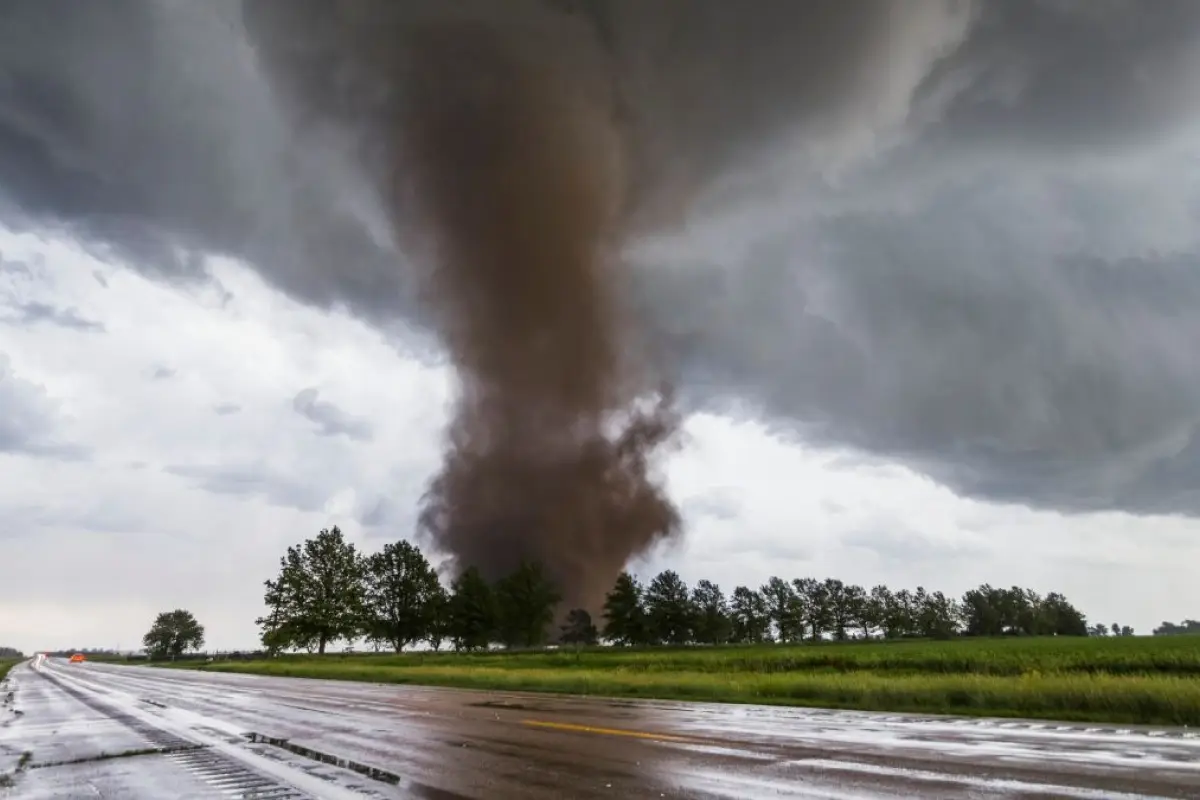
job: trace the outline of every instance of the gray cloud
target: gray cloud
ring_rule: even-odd
[[[1200,95],[1194,78],[1200,66],[1197,32],[1200,28],[1200,7],[1189,0],[1165,0],[1150,7],[1137,0],[1015,0],[1001,3],[983,3],[970,41],[938,65],[926,78],[917,97],[916,112],[937,122],[929,133],[932,146],[984,144],[1022,149],[1041,148],[1072,154],[1085,147],[1107,150],[1167,137],[1195,118]]]
[[[89,456],[86,448],[62,440],[57,434],[60,421],[56,403],[49,397],[44,388],[21,378],[12,371],[8,357],[0,352],[0,453],[72,460],[79,460]]]
[[[167,380],[173,377],[178,373],[176,369],[163,365],[157,365],[152,370],[150,374],[151,379],[156,381]]]
[[[293,409],[298,413],[318,426],[318,432],[324,436],[332,436],[343,435],[355,441],[369,441],[372,437],[372,429],[369,423],[363,418],[349,414],[331,402],[319,400],[319,391],[314,387],[309,387],[299,392],[293,399]]]
[[[214,406],[214,413],[220,416],[227,416],[239,413],[241,411],[241,407],[238,403],[221,403]]]
[[[894,564],[931,563],[965,559],[976,561],[988,552],[983,541],[962,532],[951,541],[934,540],[915,531],[897,527],[896,523],[880,523],[877,527],[863,528],[840,537],[840,542],[843,546],[866,550],[873,553],[882,561]],[[933,585],[932,590],[940,588]]]
[[[9,305],[14,313],[5,320],[11,323],[29,325],[45,323],[82,332],[102,332],[106,329],[102,323],[84,318],[75,308],[63,308],[40,302],[26,302]]]
[[[1182,176],[1188,167],[1162,148],[1196,121],[1200,7],[1190,0],[1076,2],[1033,0],[980,4],[968,35],[930,66],[930,47],[958,42],[953,18],[934,2],[897,16],[890,4],[840,2],[836,4],[763,3],[758,15],[706,6],[678,36],[670,63],[647,61],[678,9],[670,4],[594,3],[649,165],[666,195],[695,180],[702,189],[755,157],[786,184],[796,172],[770,161],[790,135],[822,144],[887,122],[870,110],[914,98],[900,142],[834,183],[788,185],[767,222],[737,216],[741,205],[711,212],[727,235],[719,248],[678,242],[678,252],[639,263],[640,307],[680,369],[689,403],[759,414],[806,439],[899,458],[971,494],[1062,508],[1118,508],[1199,513],[1200,358],[1191,354],[1200,281],[1199,195]],[[251,260],[271,284],[315,306],[344,305],[381,326],[403,318],[423,325],[410,282],[353,152],[371,152],[361,130],[312,126],[312,137],[291,136],[291,119],[241,39],[235,0],[170,6],[131,0],[98,9],[64,0],[12,0],[0,12],[0,183],[25,224],[55,224],[163,279],[205,279],[203,252],[231,253]],[[369,438],[369,428],[308,389],[292,405],[325,434]],[[720,199],[732,204],[762,187],[753,171]],[[698,97],[694,107],[659,100]]]
[[[326,499],[321,492],[301,481],[274,472],[261,464],[235,465],[210,464],[202,465],[184,465],[164,466],[165,472],[188,480],[198,488],[214,494],[261,498],[274,505],[310,511],[319,510]]]

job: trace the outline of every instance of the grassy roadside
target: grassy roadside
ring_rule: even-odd
[[[905,712],[1006,716],[1132,724],[1200,725],[1200,636],[1163,638],[1000,640],[634,650],[606,649],[521,653],[288,656],[266,661],[175,664],[176,668],[388,683],[628,697],[807,706]]]
[[[20,663],[20,659],[0,659],[0,681],[4,680],[11,668]]]

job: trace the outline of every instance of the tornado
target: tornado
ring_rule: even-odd
[[[441,469],[424,497],[419,526],[462,566],[475,565],[493,579],[515,568],[523,558],[541,562],[558,585],[566,607],[597,607],[617,573],[634,554],[679,531],[679,514],[652,471],[655,454],[675,440],[680,421],[668,385],[651,360],[637,355],[638,334],[624,308],[622,289],[627,283],[618,253],[626,180],[621,139],[603,84],[590,84],[569,55],[537,31],[505,32],[480,24],[445,23],[421,29],[405,49],[396,132],[403,165],[397,170],[398,192],[410,195],[420,237],[427,239],[425,289],[458,377],[459,390]]]
[[[912,85],[939,43],[962,32],[962,21],[943,4],[919,4],[900,12],[890,0],[761,0],[752,4],[716,0],[244,0],[244,22],[270,80],[291,103],[299,131],[331,120],[354,133],[354,146],[378,189],[409,259],[396,269],[416,272],[421,302],[456,370],[458,391],[441,466],[422,501],[419,526],[437,548],[496,579],[526,559],[540,561],[557,581],[566,607],[595,609],[620,569],[635,556],[679,533],[680,516],[657,477],[656,465],[679,440],[681,418],[672,389],[673,365],[652,348],[657,320],[632,311],[633,280],[620,253],[636,237],[678,225],[703,192],[768,150],[804,142],[816,151],[835,150],[847,133],[903,112]],[[358,275],[347,275],[332,285],[361,286]]]
[[[279,83],[293,87],[306,113],[353,119],[395,228],[413,258],[400,268],[417,270],[422,303],[456,372],[458,389],[440,467],[420,502],[419,533],[462,568],[475,566],[495,580],[527,561],[541,562],[558,587],[564,607],[597,610],[617,574],[633,556],[680,531],[680,516],[656,473],[656,458],[678,441],[681,421],[665,366],[651,355],[648,340],[629,311],[629,279],[619,253],[631,212],[629,139],[596,18],[562,3],[511,3],[326,3],[284,9],[269,3],[247,5],[249,27],[274,54]],[[338,68],[360,91],[335,85]]]

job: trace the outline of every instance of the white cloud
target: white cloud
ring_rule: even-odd
[[[135,645],[157,611],[187,606],[207,625],[212,647],[253,646],[263,580],[273,575],[284,548],[336,523],[364,547],[410,533],[412,514],[425,481],[437,465],[439,441],[453,382],[448,372],[407,359],[377,331],[345,315],[325,313],[292,303],[233,262],[211,261],[214,284],[179,289],[97,261],[63,240],[0,232],[6,262],[33,265],[12,284],[11,301],[64,310],[103,326],[103,331],[53,323],[53,316],[4,328],[0,417],[43,439],[88,450],[89,459],[0,453],[0,643],[24,647]],[[700,414],[688,421],[689,444],[666,466],[667,479],[688,520],[687,538],[638,562],[642,574],[671,565],[691,581],[708,576],[730,592],[739,582],[757,586],[772,574],[834,576],[857,583],[937,588],[956,593],[981,582],[1064,591],[1095,618],[1147,629],[1163,619],[1195,615],[1200,595],[1188,567],[1200,554],[1195,521],[1110,514],[1067,516],[970,501],[904,468],[786,443],[758,425]],[[349,421],[359,436],[320,435]]]

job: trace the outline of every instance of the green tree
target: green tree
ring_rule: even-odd
[[[732,639],[740,643],[758,643],[770,641],[770,626],[771,622],[768,604],[761,594],[745,586],[739,586],[734,589],[730,604],[730,614],[732,630]]]
[[[289,548],[280,562],[280,573],[276,579],[266,581],[265,603],[270,612],[256,621],[263,630],[263,644],[280,649],[299,647],[325,653],[328,643],[342,639],[354,639],[362,632],[363,614],[364,563],[352,543],[347,542],[337,526],[320,531],[316,537]]]
[[[492,588],[477,569],[473,566],[466,569],[453,583],[449,599],[448,634],[457,650],[486,649],[494,639],[496,632],[497,618],[495,598]]]
[[[864,630],[868,635],[872,627],[879,629],[883,637],[887,639],[895,638],[898,634],[892,626],[891,610],[894,604],[892,592],[886,585],[875,585],[871,590],[865,602],[864,623]]]
[[[828,617],[835,640],[844,640],[848,638],[847,632],[856,623],[850,588],[839,579],[827,578],[823,584],[825,597],[828,607]]]
[[[855,585],[848,585],[845,590],[845,594],[843,599],[846,624],[863,633],[863,639],[870,638],[871,630],[876,623],[869,607],[867,593],[863,586]]]
[[[643,588],[634,576],[627,572],[622,572],[618,577],[612,590],[607,594],[604,606],[605,623],[603,633],[604,638],[616,645],[637,645],[646,643],[646,618],[643,600]]]
[[[679,575],[674,570],[665,570],[655,577],[645,591],[645,606],[650,639],[658,643],[683,644],[691,641],[694,616],[689,589]]]
[[[429,599],[429,625],[426,634],[426,640],[435,652],[439,651],[445,639],[450,636],[451,616],[450,595],[439,582],[434,592]]]
[[[803,619],[804,625],[813,641],[821,639],[824,633],[832,627],[833,617],[827,585],[813,578],[801,578],[793,581],[793,587],[804,605],[805,612]]]
[[[965,593],[961,601],[965,628],[965,633],[969,636],[984,636],[991,637],[1000,636],[1005,633],[1005,612],[1006,600],[1003,590],[998,590],[987,583]]]
[[[1042,601],[1040,612],[1045,621],[1044,626],[1044,633],[1059,636],[1084,636],[1088,634],[1086,618],[1081,612],[1070,603],[1063,594],[1051,591]]]
[[[584,646],[591,646],[596,644],[598,640],[598,631],[592,620],[590,613],[584,609],[578,608],[568,612],[565,623],[561,628],[560,640],[565,644],[570,644]]]
[[[546,629],[553,620],[555,608],[561,600],[561,595],[545,573],[540,563],[523,561],[514,572],[497,582],[495,589],[497,620],[497,631],[502,642],[509,647],[532,647],[543,644],[546,639]]]
[[[178,657],[187,651],[198,650],[203,647],[205,636],[204,628],[188,610],[177,609],[172,611],[159,613],[148,632],[143,636],[143,645],[150,658]]]
[[[715,583],[702,579],[692,591],[692,605],[695,611],[695,637],[697,641],[709,644],[720,644],[728,641],[732,631],[728,605],[723,593]]]
[[[405,540],[385,545],[382,550],[366,558],[365,583],[365,632],[370,640],[388,642],[397,653],[406,646],[429,637],[435,604],[441,587],[436,573],[418,547]]]
[[[918,631],[920,636],[933,639],[946,639],[954,637],[959,633],[962,615],[960,607],[954,599],[946,597],[940,590],[929,595],[923,587],[918,587],[917,600],[919,620]]]
[[[1163,621],[1161,625],[1152,630],[1152,635],[1156,636],[1200,634],[1200,621],[1190,619],[1186,619],[1179,623],[1175,623],[1167,621]]]
[[[802,606],[792,584],[778,577],[773,576],[760,588],[759,593],[765,602],[768,610],[768,614],[775,627],[777,640],[781,642],[790,642],[798,640],[802,625]]]

